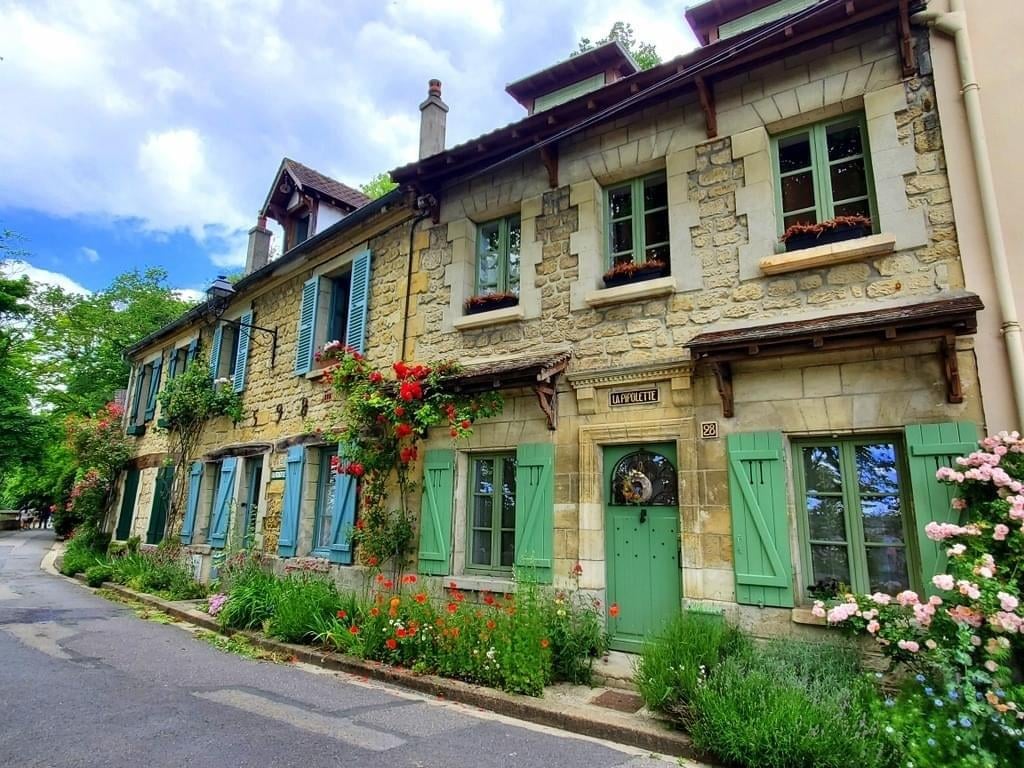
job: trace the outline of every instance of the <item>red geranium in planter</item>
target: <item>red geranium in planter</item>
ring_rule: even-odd
[[[818,223],[797,223],[788,227],[779,240],[785,244],[787,252],[858,238],[870,234],[872,223],[870,218],[860,215],[841,216]]]
[[[605,286],[610,288],[628,283],[637,282],[664,276],[668,273],[668,263],[657,258],[642,262],[622,262],[614,266],[603,275]]]

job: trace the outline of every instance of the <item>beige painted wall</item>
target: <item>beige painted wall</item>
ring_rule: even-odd
[[[1021,85],[1024,80],[1024,58],[1020,51],[1019,31],[1024,28],[1024,4],[1018,0],[966,0],[965,4],[991,162],[998,199],[1002,231],[1012,271],[1018,317],[1024,314],[1024,177],[1024,154],[1021,150],[1020,128],[1024,113]],[[980,315],[976,347],[980,370],[987,372],[981,382],[988,431],[1019,428],[1006,372],[1007,360],[1000,325],[1000,310],[982,217],[966,118],[960,91],[961,81],[953,39],[933,30],[930,35],[937,98],[950,185],[964,267],[966,287],[980,295],[988,309]],[[950,0],[929,0],[929,10],[947,11]]]

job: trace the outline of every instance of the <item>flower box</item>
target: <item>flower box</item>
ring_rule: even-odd
[[[512,307],[518,305],[518,295],[511,293],[490,293],[473,296],[466,300],[464,307],[466,314],[476,314],[489,311]]]
[[[130,425],[126,429],[126,435],[133,436],[141,436],[145,434],[146,429],[145,425],[134,424]]]
[[[780,239],[784,243],[787,253],[808,248],[860,238],[871,234],[871,220],[862,216],[845,216],[814,224],[796,224],[789,227]]]
[[[665,276],[669,273],[669,266],[666,262],[658,261],[649,261],[640,263],[628,262],[617,265],[603,275],[603,280],[606,287],[611,288],[631,283],[640,282]]]

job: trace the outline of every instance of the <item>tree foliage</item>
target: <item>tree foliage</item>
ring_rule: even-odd
[[[617,20],[612,26],[607,36],[594,40],[587,37],[581,37],[577,49],[570,55],[575,56],[611,41],[618,41],[632,57],[641,70],[646,70],[660,64],[662,60],[653,43],[637,41],[631,24]]]
[[[372,199],[377,199],[396,188],[398,184],[392,180],[388,173],[383,172],[376,175],[366,183],[360,185],[360,190],[366,195]]]

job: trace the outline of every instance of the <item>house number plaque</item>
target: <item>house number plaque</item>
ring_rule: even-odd
[[[614,407],[659,403],[659,389],[656,385],[652,387],[642,388],[620,391],[614,391],[609,393],[609,406]]]

